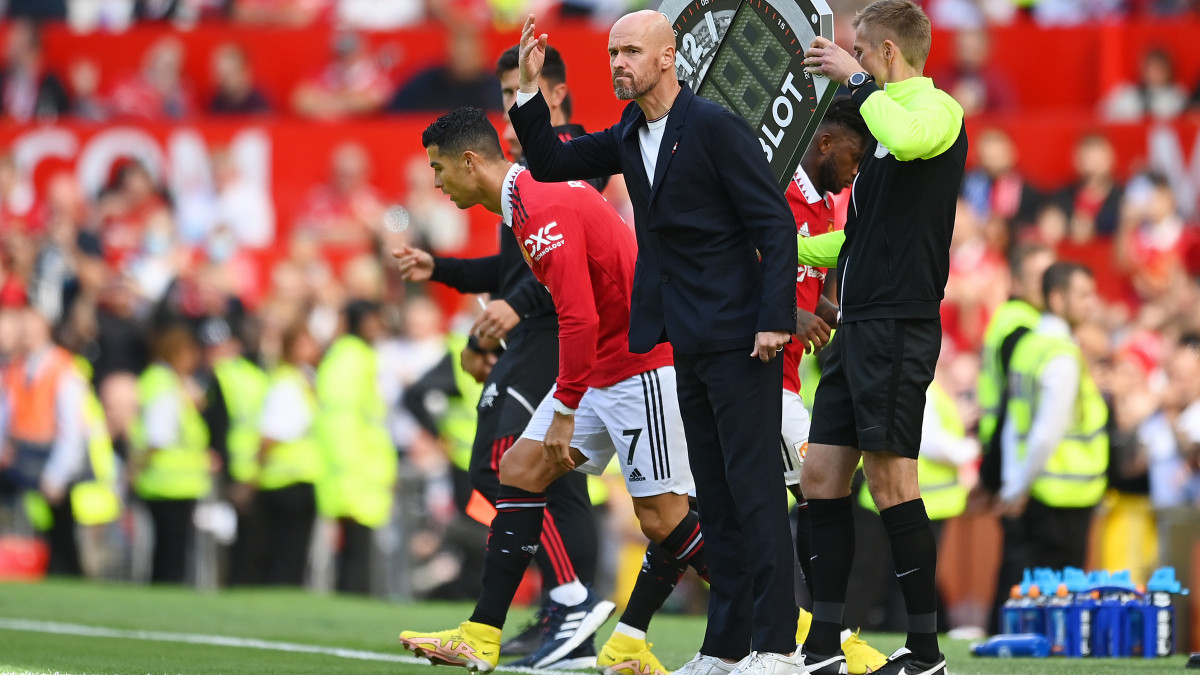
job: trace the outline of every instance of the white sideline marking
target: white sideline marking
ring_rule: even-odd
[[[195,644],[299,653],[319,654],[349,659],[400,663],[410,665],[429,665],[428,661],[418,657],[362,650],[247,638],[189,633],[113,629],[104,627],[55,622],[5,618],[0,618],[0,630],[5,630],[79,636]],[[502,666],[497,667],[497,671],[520,673],[527,675],[550,675],[565,672],[545,669]],[[0,675],[29,675],[32,671],[0,671]],[[52,675],[66,675],[55,671]]]

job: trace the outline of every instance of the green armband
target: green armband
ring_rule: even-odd
[[[797,234],[798,263],[815,267],[830,268],[836,267],[840,250],[845,241],[845,231],[837,231],[813,237],[807,237]]]

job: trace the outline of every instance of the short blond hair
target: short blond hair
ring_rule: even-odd
[[[915,68],[922,68],[929,54],[931,43],[931,23],[925,12],[911,0],[876,0],[858,12],[851,23],[856,30],[863,25],[868,26],[867,34],[873,46],[877,46],[885,39],[890,39],[899,47],[907,62]]]

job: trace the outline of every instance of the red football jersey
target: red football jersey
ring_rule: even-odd
[[[832,200],[829,196],[819,194],[802,168],[798,168],[787,188],[785,195],[794,216],[799,234],[806,237],[832,232],[835,228]],[[814,312],[823,289],[827,269],[798,264],[797,277],[797,309]],[[784,389],[799,394],[801,384],[798,369],[805,348],[794,338],[784,347]]]
[[[674,363],[670,345],[660,344],[647,354],[630,353],[628,343],[631,295],[637,250],[634,232],[592,186],[579,180],[562,183],[539,183],[521,166],[514,164],[505,179],[501,203],[504,220],[511,228],[536,278],[549,289],[559,317],[560,362],[555,398],[574,409],[589,387],[606,387],[643,372]]]

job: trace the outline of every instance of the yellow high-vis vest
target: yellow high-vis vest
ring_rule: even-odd
[[[146,441],[144,413],[150,404],[163,396],[174,396],[178,402],[180,431],[174,445],[166,448],[158,448],[148,456],[134,480],[134,489],[141,497],[149,499],[197,499],[208,494],[212,486],[208,449],[209,435],[208,429],[182,381],[171,369],[160,363],[154,363],[144,371],[138,381],[139,401],[143,411],[130,431],[134,456],[145,456],[150,450]]]
[[[85,526],[100,525],[116,521],[120,514],[121,508],[117,462],[103,407],[93,388],[88,383],[84,403],[84,423],[87,435],[88,476],[71,487],[70,495],[73,516],[78,523]],[[75,364],[85,381],[90,380],[91,366],[80,357],[75,357]]]
[[[318,409],[317,438],[328,470],[317,484],[318,511],[325,516],[350,518],[367,527],[379,527],[387,523],[390,518],[398,466],[398,457],[386,426],[387,407],[378,390],[376,353],[371,346],[356,336],[346,334],[333,343],[318,368],[316,382]]]
[[[1041,316],[1038,310],[1023,300],[1015,299],[1006,302],[997,308],[987,326],[983,339],[981,369],[978,379],[977,400],[981,409],[978,434],[981,445],[986,449],[993,435],[999,431],[996,427],[999,416],[1003,393],[1007,385],[1000,362],[1000,351],[1006,338],[1019,328],[1033,330],[1039,323]]]
[[[237,482],[250,482],[255,479],[258,468],[257,458],[261,442],[258,430],[258,424],[267,387],[267,376],[259,367],[244,357],[236,356],[217,363],[214,367],[214,375],[219,383],[228,413],[230,425],[227,440],[230,476]]]
[[[1023,459],[1027,452],[1027,441],[1039,403],[1040,381],[1047,365],[1055,358],[1064,356],[1078,360],[1080,372],[1079,390],[1067,435],[1047,461],[1045,466],[1031,486],[1030,496],[1049,506],[1063,508],[1094,506],[1100,502],[1105,492],[1109,450],[1109,440],[1106,429],[1108,410],[1077,345],[1068,338],[1031,333],[1020,340],[1015,348],[1010,366],[1010,384],[1007,416],[1017,435],[1016,457]]]
[[[279,386],[295,386],[303,393],[305,412],[313,423],[300,438],[277,442],[267,450],[258,473],[258,487],[263,490],[275,490],[299,483],[318,483],[324,472],[324,462],[315,431],[318,410],[315,393],[308,377],[299,369],[289,364],[282,364],[273,371],[270,380],[270,389]]]

